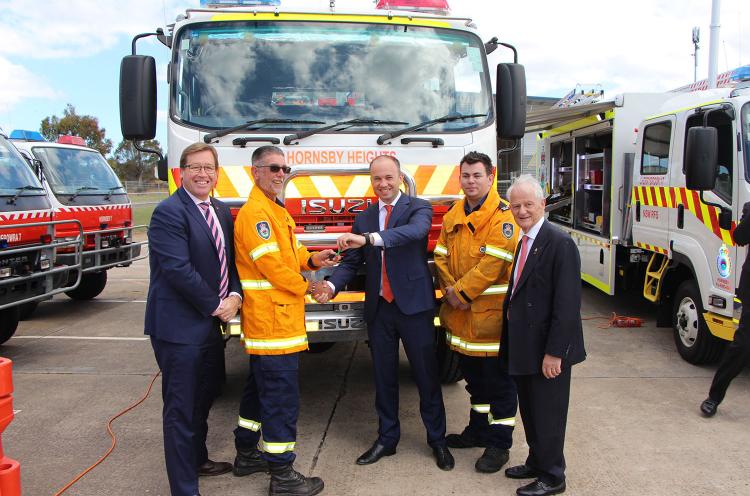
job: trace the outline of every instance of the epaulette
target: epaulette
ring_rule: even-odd
[[[509,210],[511,208],[510,207],[509,203],[501,198],[499,203],[498,206],[498,210],[505,212]]]

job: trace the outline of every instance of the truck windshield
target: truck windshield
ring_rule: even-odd
[[[745,177],[750,183],[750,102],[746,102],[742,108],[741,115],[743,147],[745,154]]]
[[[110,166],[105,160],[100,153],[90,150],[53,147],[42,147],[33,147],[33,154],[43,163],[46,179],[54,194],[83,196],[88,195],[105,195],[113,191],[118,192],[122,186],[119,180]]]
[[[449,121],[432,127],[425,132],[459,132],[483,126],[491,116],[491,92],[482,43],[475,35],[462,31],[423,27],[366,24],[285,22],[238,22],[192,24],[179,32],[172,67],[172,115],[185,123],[207,129],[221,129],[260,119],[322,120],[327,124],[354,119],[373,119],[403,122],[389,125],[357,125],[343,132],[386,131],[404,127],[403,121],[412,125],[449,114],[484,114],[487,118]],[[320,126],[315,124],[278,123],[263,125],[265,129],[308,129]]]
[[[44,195],[45,193],[34,173],[26,161],[12,145],[0,135],[0,196],[25,196]]]

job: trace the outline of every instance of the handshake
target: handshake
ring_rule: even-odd
[[[318,303],[325,303],[330,300],[333,296],[333,291],[330,285],[325,281],[309,281],[308,286],[308,291],[312,296]]]

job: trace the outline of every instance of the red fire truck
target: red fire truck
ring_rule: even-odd
[[[147,242],[134,240],[134,229],[146,226],[133,226],[131,202],[123,186],[110,166],[99,152],[86,146],[82,138],[74,136],[60,136],[56,143],[48,142],[37,132],[16,130],[12,132],[10,138],[23,155],[34,164],[52,207],[55,221],[77,221],[81,223],[85,234],[81,259],[83,275],[78,286],[65,292],[69,297],[79,300],[91,299],[102,293],[107,281],[107,270],[117,266],[126,266],[141,258],[141,247]],[[56,225],[55,239],[71,242],[77,234],[70,223]],[[74,265],[76,256],[73,249],[57,249],[56,262],[65,265]]]
[[[54,221],[51,206],[44,189],[24,159],[4,135],[0,134],[0,345],[8,340],[15,332],[21,315],[31,309],[40,301],[60,292],[74,290],[81,277],[80,251],[82,232],[81,224],[76,221]],[[54,263],[55,250],[70,250],[72,257],[70,263],[64,266]],[[54,228],[65,226],[70,233],[69,240],[58,240],[53,238]]]

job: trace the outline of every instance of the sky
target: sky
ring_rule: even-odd
[[[693,60],[692,27],[700,27],[700,49],[698,53],[698,80],[707,77],[712,2],[708,0],[611,0],[587,1],[531,0],[512,2],[497,0],[449,0],[453,15],[473,18],[484,41],[494,36],[515,46],[526,70],[528,95],[561,97],[579,84],[586,88],[600,86],[609,96],[626,91],[665,91],[693,82]],[[118,97],[119,67],[122,56],[130,54],[132,36],[171,24],[185,9],[199,7],[199,1],[155,0],[79,0],[34,2],[26,0],[0,0],[0,126],[7,134],[14,129],[38,130],[44,117],[61,115],[69,102],[79,114],[96,116],[115,146],[121,141]],[[750,63],[750,3],[745,0],[722,0],[718,54],[718,73]],[[165,78],[168,50],[152,37],[138,42],[138,53],[157,57],[158,105],[157,137],[166,148],[167,83]],[[372,6],[373,0],[336,0],[340,12],[353,5]],[[498,49],[489,58],[490,65],[511,60],[510,51]]]

